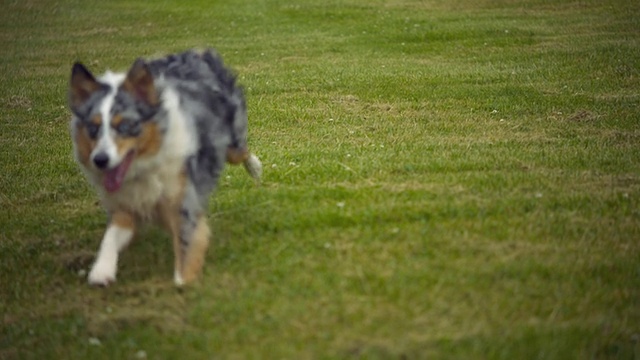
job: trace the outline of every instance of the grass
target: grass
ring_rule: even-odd
[[[632,359],[640,357],[640,10],[632,1],[521,1],[351,0],[338,2],[242,0],[234,2],[41,1],[2,1],[0,16],[0,100],[0,358],[325,358]],[[228,168],[210,205],[214,239],[202,282],[183,291],[173,288],[171,243],[166,235],[150,227],[122,256],[118,282],[108,289],[89,288],[84,277],[104,230],[104,214],[73,161],[68,133],[67,84],[72,62],[79,59],[96,71],[127,68],[136,57],[214,45],[245,86],[250,112],[250,143],[265,165],[264,185],[256,188],[241,168]]]

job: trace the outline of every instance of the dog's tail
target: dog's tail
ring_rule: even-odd
[[[226,159],[228,163],[236,165],[242,163],[249,174],[256,182],[258,184],[260,184],[262,172],[262,164],[257,156],[249,152],[247,148],[228,147],[226,153]]]

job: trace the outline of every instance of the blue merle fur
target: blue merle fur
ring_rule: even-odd
[[[190,116],[197,134],[198,148],[197,152],[188,158],[185,165],[186,173],[189,179],[180,211],[181,221],[180,238],[183,248],[187,246],[196,226],[198,217],[206,210],[209,195],[216,186],[226,160],[227,147],[246,148],[247,120],[246,104],[242,90],[236,83],[236,78],[224,65],[220,57],[210,50],[200,53],[189,51],[151,61],[146,64],[154,79],[157,89],[162,91],[164,87],[171,87],[177,91],[182,111]]]
[[[227,147],[246,148],[247,118],[245,100],[241,89],[236,83],[236,78],[224,65],[220,57],[211,51],[199,52],[189,51],[148,62],[147,66],[156,81],[157,86],[169,86],[175,89],[180,99],[180,105],[192,118],[198,137],[198,151],[187,160],[186,167],[187,173],[200,199],[205,202],[208,195],[215,187],[226,160]]]

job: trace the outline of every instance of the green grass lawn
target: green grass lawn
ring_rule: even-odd
[[[2,1],[0,9],[0,358],[157,359],[265,358],[270,359],[333,358],[428,359],[640,359],[640,6],[633,1],[459,0],[373,0],[319,1],[241,0],[234,3],[213,1]],[[250,115],[250,144],[265,166],[263,186],[256,187],[242,168],[227,168],[210,203],[213,239],[202,281],[181,291],[172,282],[173,256],[169,237],[153,227],[142,232],[121,258],[117,284],[104,290],[87,286],[86,274],[102,236],[107,219],[73,160],[68,132],[67,84],[73,62],[80,59],[94,72],[127,69],[136,58],[211,46],[217,48],[245,86]]]

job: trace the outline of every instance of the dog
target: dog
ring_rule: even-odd
[[[184,52],[153,60],[137,59],[127,73],[107,72],[97,79],[82,63],[76,62],[72,68],[69,93],[69,105],[72,115],[70,127],[74,156],[83,173],[95,189],[108,215],[108,224],[95,261],[88,275],[90,285],[107,286],[116,280],[118,255],[131,241],[138,226],[145,222],[154,222],[164,227],[172,237],[174,254],[174,282],[178,286],[193,282],[201,273],[210,236],[207,214],[209,196],[215,188],[225,163],[237,164],[242,163],[250,175],[259,183],[262,171],[262,162],[247,148],[247,115],[245,98],[233,75],[214,50]]]

